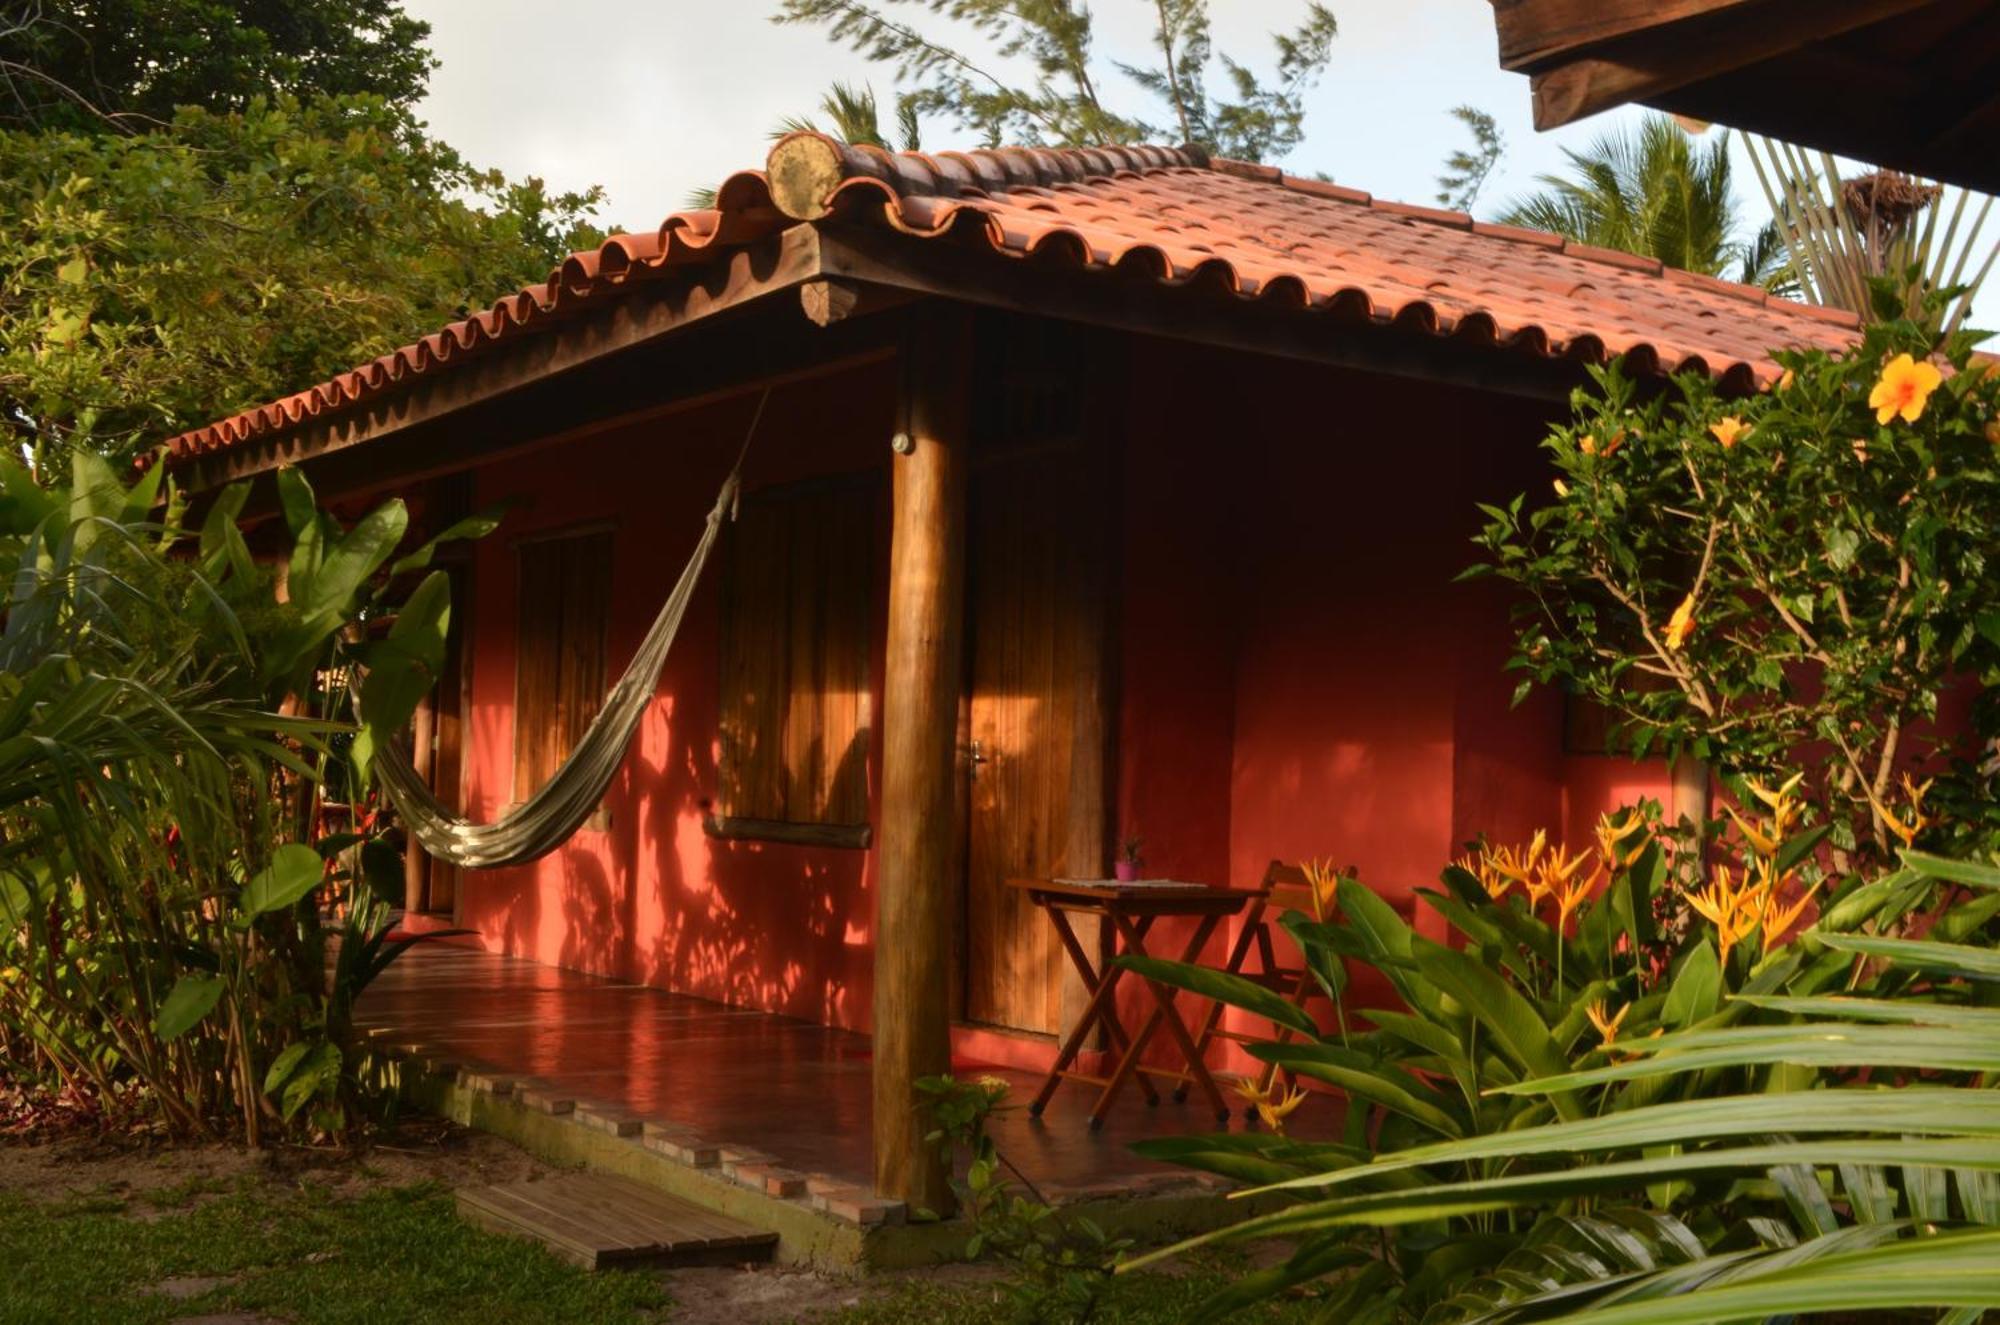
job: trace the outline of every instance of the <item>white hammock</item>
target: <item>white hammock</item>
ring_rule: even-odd
[[[462,868],[489,869],[535,861],[564,843],[594,811],[619,768],[650,701],[692,596],[726,517],[734,514],[742,454],[724,483],[692,556],[628,666],[574,749],[543,787],[497,822],[478,825],[458,816],[435,796],[398,741],[385,741],[372,764],[406,826],[431,856]],[[765,401],[761,399],[749,430],[753,435]]]

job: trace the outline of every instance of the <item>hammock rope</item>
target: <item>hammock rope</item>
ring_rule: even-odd
[[[548,781],[524,802],[493,823],[472,823],[441,803],[398,740],[384,742],[372,766],[409,831],[432,857],[468,869],[490,869],[526,863],[549,853],[569,839],[593,813],[617,773],[653,695],[687,609],[726,519],[734,519],[743,464],[769,396],[768,389],[760,398],[733,467],[724,482],[691,557],[630,662],[580,740]],[[359,686],[354,689],[358,714]]]

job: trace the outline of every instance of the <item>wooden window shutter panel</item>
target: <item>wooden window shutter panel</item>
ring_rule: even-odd
[[[612,533],[605,531],[528,542],[519,549],[519,613],[518,617],[514,800],[523,802],[546,783],[581,738],[602,701],[605,684],[612,549]]]
[[[560,754],[546,772],[552,776],[556,764],[576,747],[601,705],[605,685],[611,565],[611,534],[604,532],[563,540],[560,602],[562,614],[561,653],[558,662],[560,681],[558,701]]]
[[[513,795],[515,802],[526,800],[542,782],[550,733],[549,718],[555,706],[560,621],[550,610],[555,603],[559,568],[541,544],[521,548],[518,565],[517,671],[514,716],[515,761]]]
[[[871,720],[868,677],[876,510],[870,490],[846,482],[830,488],[794,494],[781,493],[746,502],[733,534],[724,593],[719,811],[725,819],[755,823],[865,827],[867,820],[867,762]]]
[[[783,819],[783,716],[788,682],[785,646],[789,599],[790,559],[784,510],[764,502],[745,502],[732,532],[726,584],[721,687],[722,784],[720,788],[723,813],[736,817],[770,820]]]
[[[874,526],[872,502],[827,502],[826,537],[820,562],[823,588],[815,664],[819,702],[817,755],[812,794],[821,823],[858,824],[867,822],[867,767],[872,720],[869,670],[873,598]]]

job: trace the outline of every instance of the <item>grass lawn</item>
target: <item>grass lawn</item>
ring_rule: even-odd
[[[138,1200],[84,1197],[48,1203],[14,1192],[0,1193],[0,1260],[11,1268],[11,1284],[0,1295],[0,1322],[151,1322],[234,1310],[302,1322],[457,1322],[504,1325],[520,1322],[628,1322],[666,1319],[667,1292],[656,1278],[619,1274],[589,1275],[530,1245],[477,1231],[456,1217],[450,1192],[429,1182],[338,1198],[309,1184],[289,1190],[248,1179],[235,1190],[214,1194],[169,1189]]]
[[[1019,1320],[1012,1299],[991,1276],[963,1271],[883,1276],[858,1285],[790,1271],[699,1270],[661,1275],[583,1272],[530,1244],[480,1231],[457,1218],[449,1188],[440,1181],[360,1180],[352,1170],[284,1176],[238,1169],[137,1188],[112,1182],[95,1191],[0,1183],[0,1258],[10,1281],[0,1293],[0,1325],[67,1322],[160,1322],[226,1313],[293,1322],[461,1322],[478,1325],[542,1322],[682,1322],[699,1325],[808,1320],[825,1325],[971,1325]],[[1116,1325],[1173,1321],[1232,1276],[1222,1262],[1205,1262],[1183,1275],[1142,1274],[1116,1281],[1096,1319]],[[1309,1303],[1297,1302],[1244,1315],[1250,1321],[1306,1321]]]
[[[960,1325],[1016,1325],[1022,1318],[1003,1288],[943,1284],[909,1277],[863,1304],[814,1318],[814,1325]],[[1180,1275],[1138,1273],[1116,1279],[1091,1320],[1092,1325],[1162,1325],[1183,1320],[1194,1307],[1233,1278],[1220,1263],[1206,1263]],[[1230,1319],[1246,1323],[1304,1322],[1322,1319],[1317,1302],[1305,1298],[1244,1311]]]

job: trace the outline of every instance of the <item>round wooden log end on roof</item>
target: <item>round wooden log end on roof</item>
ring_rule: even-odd
[[[772,199],[785,214],[801,220],[814,220],[826,215],[828,200],[845,175],[844,155],[840,143],[822,134],[801,131],[788,134],[773,145],[767,157],[766,175]]]

